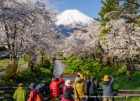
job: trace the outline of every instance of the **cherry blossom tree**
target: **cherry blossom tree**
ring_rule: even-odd
[[[53,52],[55,49],[55,44],[57,40],[56,34],[54,30],[53,18],[55,15],[52,10],[44,8],[37,4],[30,4],[30,6],[25,3],[21,4],[23,3],[18,2],[15,0],[1,0],[0,11],[0,44],[2,44],[7,47],[7,49],[9,52],[11,56],[11,59],[16,65],[18,62],[19,57],[23,54],[29,52],[33,53],[32,55],[34,55],[36,51],[36,49],[45,49],[45,51],[49,52]]]

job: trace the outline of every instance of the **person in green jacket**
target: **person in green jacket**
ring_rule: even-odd
[[[23,88],[23,83],[21,83],[17,86],[19,87],[15,90],[15,92],[13,96],[14,101],[26,101],[26,91],[24,87]]]

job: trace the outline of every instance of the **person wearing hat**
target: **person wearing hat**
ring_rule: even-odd
[[[74,88],[75,101],[82,101],[84,98],[86,94],[86,85],[84,79],[81,75],[77,75],[77,77],[75,79],[74,86],[73,84]]]
[[[50,83],[49,86],[50,91],[50,95],[51,101],[55,101],[59,100],[60,95],[60,91],[59,84],[60,84],[59,79],[58,77],[54,77]]]
[[[49,87],[49,83],[46,81],[44,80],[39,84],[36,86],[38,87],[40,92],[42,95],[42,96],[46,97],[45,96],[50,94],[49,90],[50,92]]]
[[[112,88],[113,84],[113,77],[108,76],[110,75],[105,75],[103,78],[102,88],[103,90],[103,101],[112,101],[113,92]]]
[[[72,82],[71,80],[66,80],[65,84],[63,88],[63,93],[61,101],[74,101],[73,95],[73,91]]]
[[[37,93],[36,89],[35,91],[36,84],[35,83],[31,83],[29,86],[29,93],[27,101],[35,101]]]
[[[25,101],[26,99],[26,91],[24,87],[22,86],[24,86],[23,83],[19,83],[18,87],[17,88],[14,93],[13,98],[15,101]]]

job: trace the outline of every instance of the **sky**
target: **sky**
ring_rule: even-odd
[[[65,11],[63,10],[72,9],[77,9],[82,12],[86,14],[91,17],[95,17],[95,19],[98,15],[99,10],[100,12],[101,4],[101,0],[55,0],[55,2],[53,2],[53,4],[54,8],[61,12]]]

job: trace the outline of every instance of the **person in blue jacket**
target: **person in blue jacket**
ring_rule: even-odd
[[[109,76],[110,75],[105,75],[103,78],[103,82],[101,86],[102,86],[103,92],[103,101],[112,101],[113,92],[112,88],[113,90],[113,80],[114,82],[113,77]]]

